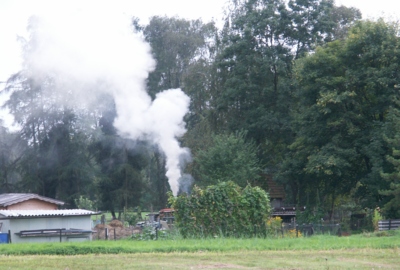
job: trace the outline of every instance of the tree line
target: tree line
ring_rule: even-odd
[[[398,25],[392,22],[363,20],[359,10],[335,5],[334,0],[231,0],[226,9],[223,28],[217,28],[214,22],[158,16],[152,17],[145,26],[136,18],[131,19],[135,30],[150,44],[153,56],[157,63],[154,71],[150,73],[146,82],[149,94],[154,98],[157,93],[169,88],[181,88],[191,99],[190,110],[185,119],[187,132],[180,140],[181,145],[191,150],[193,161],[186,165],[185,172],[193,176],[195,185],[203,188],[219,182],[233,181],[243,188],[248,184],[268,190],[265,175],[270,175],[285,187],[287,203],[316,207],[331,214],[339,207],[347,207],[355,211],[380,206],[387,217],[400,217],[399,141],[399,76],[400,46]],[[98,209],[114,211],[138,206],[157,209],[167,206],[167,193],[170,189],[165,174],[165,157],[158,147],[143,141],[132,141],[119,136],[113,125],[116,116],[115,105],[111,97],[103,97],[96,101],[96,110],[78,110],[72,106],[60,108],[53,106],[52,77],[36,80],[23,71],[11,77],[7,85],[8,90],[14,90],[5,105],[21,127],[20,131],[11,133],[4,126],[1,130],[0,188],[2,192],[33,192],[67,201],[70,207],[76,207],[75,200],[83,195],[97,202]]]

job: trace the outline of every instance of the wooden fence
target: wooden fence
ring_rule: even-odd
[[[392,230],[398,229],[400,226],[400,220],[380,220],[378,223],[379,231]]]

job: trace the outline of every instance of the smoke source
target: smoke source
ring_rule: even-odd
[[[120,13],[116,14],[81,11],[65,12],[43,16],[31,20],[30,25],[31,30],[30,45],[25,54],[25,67],[31,77],[38,78],[44,78],[50,74],[57,83],[53,91],[58,91],[60,105],[75,106],[87,106],[96,99],[99,94],[110,94],[115,100],[117,115],[114,125],[122,136],[131,139],[148,138],[160,146],[166,156],[167,176],[174,195],[178,193],[178,180],[181,176],[179,160],[187,151],[181,148],[176,139],[184,134],[185,130],[183,119],[188,110],[189,98],[179,89],[172,89],[159,93],[153,102],[145,90],[145,81],[149,72],[154,69],[155,63],[151,55],[151,47],[137,34],[133,33],[130,24],[130,18]]]
[[[192,186],[194,182],[194,178],[189,174],[183,174],[179,180],[179,191],[182,192],[186,193],[186,194],[190,195],[191,193]]]

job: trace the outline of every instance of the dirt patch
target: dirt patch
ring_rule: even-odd
[[[123,227],[122,222],[118,221],[119,220],[115,220],[106,225],[102,224],[100,224],[96,225],[94,229],[93,238],[95,240],[104,240],[107,238],[109,240],[115,240],[127,238],[131,237],[134,234],[141,233],[141,228],[139,227],[132,227],[134,226],[127,227]],[[106,228],[108,230],[108,234],[106,238]]]

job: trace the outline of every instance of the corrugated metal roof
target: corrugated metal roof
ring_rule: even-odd
[[[77,209],[66,209],[62,210],[0,210],[0,217],[3,218],[8,218],[29,217],[42,217],[63,216],[72,216],[87,215],[91,215],[98,214],[98,212],[90,211],[91,210]]]
[[[4,194],[0,194],[0,206],[6,207],[7,206],[11,205],[31,199],[36,199],[52,203],[59,205],[64,205],[64,202],[54,199],[38,195],[39,194],[29,193],[6,193]]]

